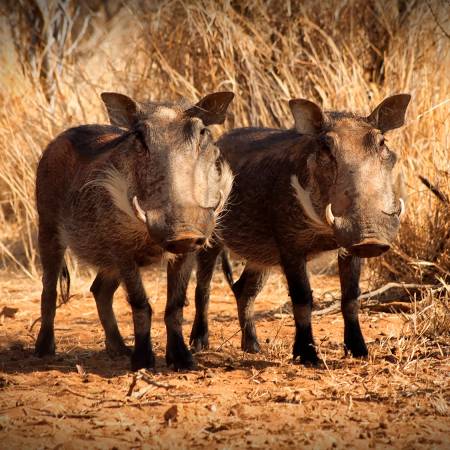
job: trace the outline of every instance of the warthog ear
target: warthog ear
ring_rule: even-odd
[[[218,92],[210,94],[201,99],[197,104],[185,111],[188,116],[200,118],[206,126],[214,124],[221,124],[225,121],[227,108],[234,97],[234,93],[227,91],[222,92]]]
[[[295,121],[295,129],[301,134],[309,134],[313,135],[319,133],[323,126],[325,119],[321,108],[311,101],[303,99],[292,99],[288,102]]]
[[[368,122],[383,133],[390,130],[404,126],[406,110],[411,98],[410,94],[398,94],[389,97],[382,101],[367,118]]]
[[[138,103],[133,100],[129,97],[123,94],[107,92],[102,92],[101,97],[106,107],[111,124],[118,127],[130,128],[134,126],[139,117],[140,109]]]

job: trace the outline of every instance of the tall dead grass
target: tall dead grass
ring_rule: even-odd
[[[237,93],[227,127],[254,125],[290,127],[293,123],[286,103],[293,97],[306,97],[322,103],[325,108],[357,111],[366,114],[388,94],[408,91],[412,96],[407,126],[389,136],[389,145],[400,154],[399,169],[406,183],[407,214],[394,250],[377,265],[377,274],[386,279],[443,282],[450,276],[450,211],[417,178],[422,174],[449,197],[450,193],[449,139],[450,81],[448,74],[450,41],[442,30],[449,29],[450,5],[436,0],[428,2],[334,1],[319,5],[312,1],[300,2],[219,2],[201,1],[126,2],[107,23],[99,12],[92,20],[93,30],[78,42],[76,56],[60,61],[63,69],[55,78],[55,101],[49,104],[39,83],[30,71],[22,70],[23,54],[14,45],[7,18],[15,11],[4,11],[1,18],[2,60],[0,72],[3,88],[0,115],[0,259],[3,266],[20,269],[33,278],[39,272],[36,248],[36,216],[34,200],[34,180],[36,164],[43,149],[50,139],[67,127],[82,123],[107,122],[98,96],[102,90],[120,90],[141,99],[194,98],[214,89],[229,89]]]

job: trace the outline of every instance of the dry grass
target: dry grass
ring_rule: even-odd
[[[389,136],[389,145],[400,154],[399,172],[404,182],[402,189],[407,199],[407,214],[394,250],[370,266],[372,284],[388,281],[420,282],[442,286],[440,295],[445,297],[450,275],[450,208],[419,181],[418,175],[424,175],[445,197],[450,198],[450,170],[448,152],[450,97],[450,79],[446,69],[450,63],[450,41],[442,30],[447,28],[450,6],[444,2],[415,2],[401,11],[394,2],[333,1],[319,7],[313,2],[246,2],[220,5],[212,0],[190,2],[172,1],[156,3],[130,2],[108,19],[100,8],[81,37],[64,41],[52,89],[55,95],[50,104],[34,69],[23,60],[25,50],[14,45],[10,25],[15,10],[4,11],[1,17],[2,59],[0,77],[3,87],[0,115],[0,261],[6,269],[19,269],[32,279],[38,276],[39,268],[36,246],[36,214],[34,202],[35,167],[42,149],[60,131],[75,124],[107,121],[98,95],[104,90],[120,90],[141,99],[175,98],[183,96],[193,99],[213,89],[231,89],[237,94],[227,126],[263,125],[290,127],[292,122],[286,102],[293,97],[307,97],[322,103],[325,108],[352,110],[366,113],[386,96],[396,92],[410,92],[412,97],[407,126]],[[438,316],[448,318],[448,308],[441,308]],[[71,260],[72,271],[77,262]]]
[[[237,94],[229,127],[253,124],[289,127],[292,122],[287,106],[289,98],[302,96],[320,101],[327,108],[352,110],[366,113],[384,97],[395,92],[410,92],[413,97],[406,127],[392,134],[389,144],[401,154],[400,171],[406,183],[408,211],[395,251],[383,260],[380,272],[383,278],[436,282],[435,276],[448,277],[450,264],[449,211],[417,179],[418,174],[424,175],[446,195],[450,192],[448,149],[450,98],[450,81],[446,68],[450,62],[449,40],[440,29],[448,26],[448,4],[441,2],[419,2],[401,12],[392,1],[387,8],[383,2],[335,1],[319,8],[312,2],[269,2],[255,1],[248,5],[238,2],[232,6],[207,0],[194,2],[131,3],[120,10],[107,22],[101,11],[91,18],[92,27],[77,43],[77,51],[62,59],[55,85],[55,99],[50,105],[32,71],[21,70],[21,53],[14,47],[7,19],[13,12],[3,13],[2,22],[3,62],[0,75],[4,87],[0,117],[0,225],[2,229],[0,256],[3,265],[17,267],[33,278],[38,272],[38,258],[36,254],[36,216],[34,204],[34,176],[36,163],[47,142],[59,132],[72,125],[106,120],[99,98],[101,90],[121,90],[139,98],[175,98],[181,95],[192,99],[212,89],[231,89]],[[73,47],[73,42],[67,39],[66,47]]]
[[[292,122],[286,102],[293,97],[306,97],[320,102],[327,108],[367,112],[387,95],[397,92],[411,92],[413,100],[409,109],[407,126],[389,136],[390,146],[400,154],[399,172],[404,181],[403,189],[407,199],[407,214],[393,251],[370,266],[372,285],[391,280],[439,285],[443,289],[435,299],[438,305],[448,302],[446,286],[450,276],[450,209],[419,181],[418,174],[423,175],[449,199],[450,193],[450,170],[448,154],[450,99],[450,80],[446,68],[450,63],[450,41],[440,29],[448,27],[449,5],[438,1],[414,3],[410,10],[399,11],[393,2],[387,8],[383,2],[335,1],[320,9],[311,2],[294,3],[253,1],[250,6],[238,3],[233,6],[205,0],[193,2],[170,1],[159,4],[131,2],[107,21],[101,10],[90,20],[91,26],[75,44],[69,39],[62,44],[61,70],[55,74],[54,99],[49,104],[42,86],[31,67],[23,64],[23,53],[14,46],[8,20],[15,14],[4,11],[1,18],[2,60],[0,75],[4,89],[1,99],[0,122],[0,261],[5,268],[19,269],[32,279],[38,276],[39,268],[36,246],[36,214],[34,202],[35,167],[42,149],[60,131],[75,124],[107,121],[98,95],[104,90],[120,90],[141,99],[177,98],[181,95],[192,99],[215,89],[231,89],[237,94],[227,126],[263,125],[290,127]],[[439,308],[433,319],[448,321],[448,308]],[[425,303],[423,317],[429,317],[431,304]],[[77,272],[76,261],[70,260],[73,269]]]

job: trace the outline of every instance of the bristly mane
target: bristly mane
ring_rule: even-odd
[[[90,158],[95,158],[108,151],[114,148],[126,140],[134,131],[126,131],[117,127],[109,125],[83,125],[72,128],[63,133],[63,134],[71,143],[78,154],[82,157],[92,159]]]

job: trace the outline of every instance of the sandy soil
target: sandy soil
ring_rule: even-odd
[[[211,349],[197,355],[198,370],[179,374],[167,368],[164,361],[165,335],[163,316],[166,277],[157,269],[144,275],[148,292],[156,301],[152,335],[157,359],[156,372],[130,373],[128,359],[111,360],[104,351],[103,337],[87,278],[75,280],[70,302],[58,309],[56,319],[57,355],[53,358],[37,359],[32,352],[39,323],[30,332],[30,325],[39,315],[40,283],[5,273],[0,275],[0,311],[5,305],[18,311],[8,311],[0,319],[0,448],[96,449],[101,448],[200,448],[217,449],[266,448],[450,448],[449,389],[449,345],[443,340],[436,342],[416,337],[404,327],[404,319],[398,314],[362,312],[361,322],[372,355],[365,362],[345,357],[342,345],[343,323],[339,314],[314,318],[315,338],[325,364],[323,369],[307,368],[291,363],[291,352],[294,330],[292,317],[280,307],[288,300],[282,277],[274,273],[255,304],[259,316],[257,327],[262,347],[261,355],[247,355],[239,350],[240,339],[234,301],[220,273],[215,275],[210,313]],[[131,314],[121,289],[116,295],[115,307],[122,332],[128,343],[132,344]],[[338,289],[338,280],[331,276],[314,276],[312,282],[316,296],[327,302]],[[189,334],[193,316],[193,303],[186,308],[185,337]]]

